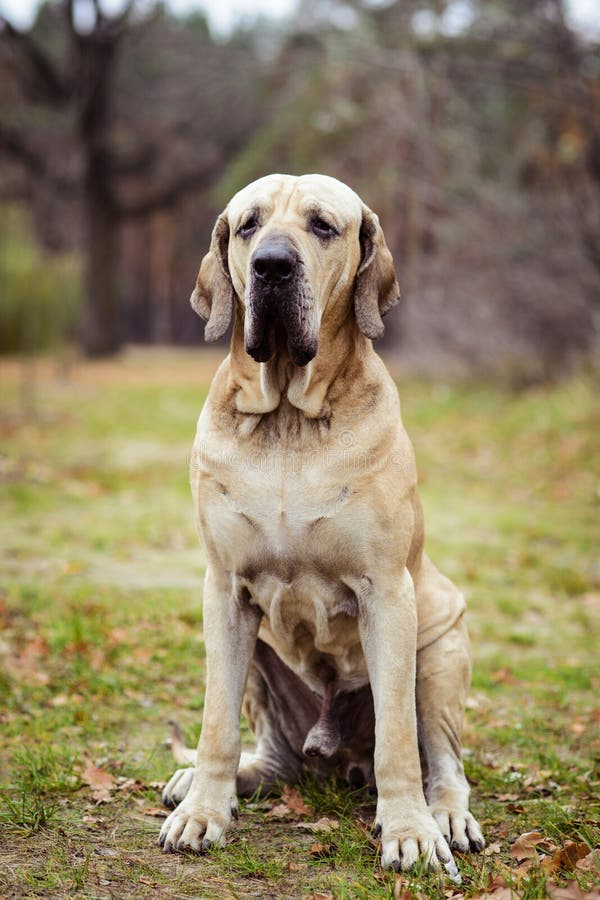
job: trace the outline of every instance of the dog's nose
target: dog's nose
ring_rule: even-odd
[[[275,284],[289,280],[293,275],[297,260],[296,254],[288,244],[279,241],[265,243],[257,249],[252,260],[252,268],[257,278],[264,282]]]

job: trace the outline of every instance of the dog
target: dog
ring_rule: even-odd
[[[198,423],[190,470],[196,522],[208,558],[203,601],[207,676],[202,728],[193,766],[178,770],[164,789],[163,801],[174,808],[162,826],[159,841],[166,851],[202,851],[225,842],[225,834],[237,810],[237,798],[294,782],[303,769],[322,777],[337,772],[354,785],[371,784],[377,791],[375,833],[381,837],[381,866],[407,870],[420,861],[460,879],[451,850],[480,851],[485,846],[481,828],[469,810],[469,790],[461,758],[461,731],[471,669],[463,596],[427,557],[413,450],[401,420],[397,388],[371,343],[383,335],[383,316],[399,302],[399,290],[392,259],[377,217],[345,184],[324,175],[270,175],[237,192],[217,221],[190,302],[206,323],[205,339],[215,342],[233,325],[230,352],[216,373]],[[255,753],[241,753],[240,719],[242,708],[257,740]]]

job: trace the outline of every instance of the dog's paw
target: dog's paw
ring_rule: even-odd
[[[166,852],[182,852],[189,851],[201,853],[215,846],[225,846],[225,833],[233,817],[237,817],[237,804],[235,796],[231,796],[223,803],[219,804],[220,809],[215,809],[213,805],[205,804],[190,792],[164,822],[159,835],[158,842]]]
[[[481,829],[477,821],[467,809],[461,808],[451,808],[441,805],[434,805],[431,809],[432,814],[447,842],[453,850],[461,852],[481,852],[485,846],[485,840]]]
[[[374,832],[381,835],[381,864],[383,868],[391,868],[397,871],[408,871],[421,862],[431,870],[437,871],[443,867],[450,879],[456,883],[460,883],[460,874],[447,841],[440,830],[436,822],[428,813],[415,815],[408,820],[404,817],[400,820],[402,824],[386,823],[386,817],[379,818]]]
[[[189,767],[176,770],[164,789],[161,796],[162,801],[164,805],[170,808],[174,808],[184,799],[188,792],[192,782],[195,771],[195,767]]]

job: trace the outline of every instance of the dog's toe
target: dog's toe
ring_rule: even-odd
[[[473,852],[481,852],[485,846],[485,841],[480,827],[476,820],[468,810],[460,809],[442,809],[433,810],[434,817],[442,833],[452,849],[462,853]]]
[[[195,770],[193,767],[177,770],[173,775],[162,792],[162,801],[164,805],[170,808],[174,808],[184,799],[188,792],[192,782]]]

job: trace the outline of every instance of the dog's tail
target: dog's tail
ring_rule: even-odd
[[[172,753],[176,763],[187,766],[191,764],[195,764],[196,758],[196,751],[186,746],[184,735],[178,723],[170,720],[169,724],[171,727],[171,741],[170,741]]]

